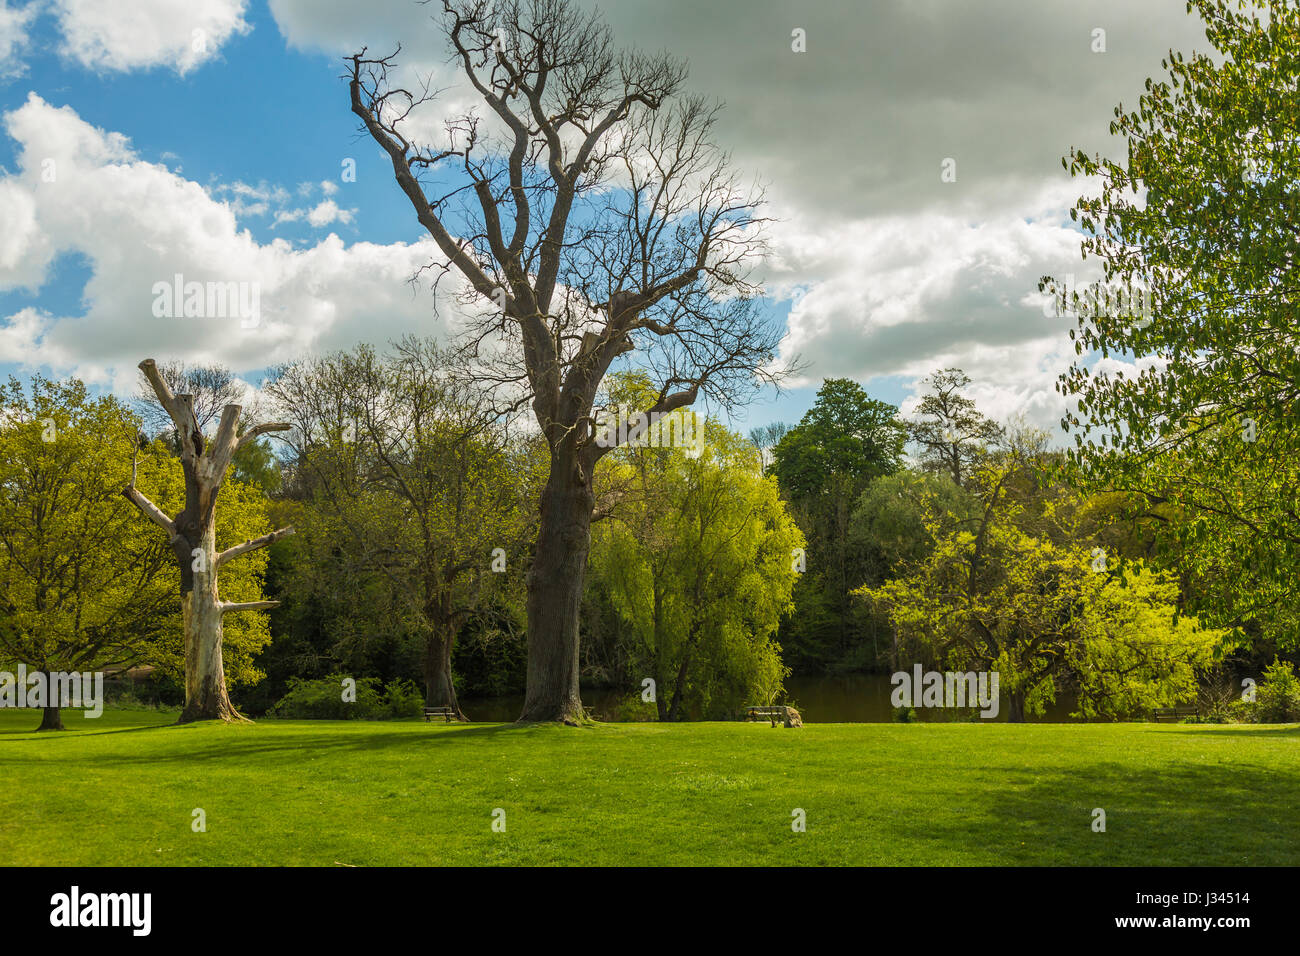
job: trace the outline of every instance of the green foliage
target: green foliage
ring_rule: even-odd
[[[280,491],[282,480],[281,466],[267,440],[255,440],[239,447],[232,458],[229,470],[229,477],[244,483],[256,485],[266,494],[273,495]]]
[[[1294,286],[1300,182],[1300,145],[1288,119],[1300,113],[1300,6],[1280,0],[1245,5],[1234,0],[1193,0],[1213,52],[1171,55],[1132,108],[1117,107],[1110,131],[1128,143],[1120,161],[1073,150],[1064,164],[1075,175],[1097,178],[1101,192],[1080,199],[1072,213],[1084,231],[1083,252],[1101,260],[1108,288],[1150,290],[1150,316],[1137,317],[1127,309],[1080,309],[1074,348],[1079,357],[1057,386],[1079,406],[1063,423],[1074,432],[1073,464],[1091,487],[1141,493],[1164,561],[1190,580],[1189,600],[1218,625],[1239,628],[1242,640],[1262,637],[1295,647],[1300,635],[1293,596],[1300,585],[1300,522],[1292,506],[1300,490],[1300,326],[1296,324]],[[1137,375],[1116,368],[1111,358],[1136,361]],[[1044,289],[1059,294],[1060,283],[1045,276]]]
[[[268,716],[289,719],[313,719],[336,720],[361,719],[392,719],[422,716],[424,697],[419,687],[410,681],[396,680],[382,686],[378,679],[370,677],[355,678],[355,701],[344,701],[343,684],[346,675],[336,674],[313,680],[294,678],[289,681],[289,689],[284,697],[270,708]]]
[[[1172,577],[1138,565],[1122,577],[1098,575],[1103,585],[1092,594],[1079,639],[1070,645],[1066,663],[1078,689],[1078,714],[1087,717],[1138,716],[1155,708],[1196,699],[1198,672],[1210,664],[1221,633],[1201,627],[1196,619],[1178,615],[1179,586]]]
[[[1130,716],[1194,696],[1197,670],[1208,665],[1221,635],[1178,613],[1179,586],[1171,577],[1134,564],[1126,575],[1098,565],[1098,552],[1083,531],[1088,511],[1077,498],[1062,488],[1039,489],[1043,460],[1014,453],[978,470],[973,480],[979,505],[968,520],[956,520],[930,497],[924,521],[934,545],[925,558],[908,565],[905,573],[877,587],[863,587],[856,592],[889,617],[900,640],[900,658],[931,662],[950,669],[996,671],[1014,721],[1041,711],[1066,686],[1077,691],[1081,716]]]
[[[783,434],[772,450],[770,473],[775,476],[808,543],[806,569],[794,590],[795,610],[781,630],[782,643],[801,670],[820,670],[858,662],[870,624],[862,621],[847,594],[868,575],[867,557],[852,534],[852,515],[855,502],[872,481],[900,469],[906,434],[895,407],[870,398],[860,386],[848,379],[827,379],[819,390],[815,403],[795,428],[756,436],[762,443],[779,433]]]
[[[970,519],[977,507],[974,498],[942,472],[929,473],[904,470],[894,474],[877,477],[865,490],[854,508],[850,532],[852,544],[868,557],[867,582],[880,583],[901,567],[922,560],[933,547],[934,542],[926,525],[926,516],[936,516],[948,527]]]
[[[899,467],[906,433],[897,419],[897,407],[870,398],[858,384],[848,379],[826,379],[819,390],[814,404],[797,426],[786,432],[775,447],[772,469],[784,491],[794,500],[820,496],[835,478],[848,478],[856,490],[876,475],[890,473]]]
[[[1266,669],[1258,686],[1252,716],[1258,723],[1291,723],[1300,721],[1300,680],[1289,663],[1277,659]]]
[[[286,551],[285,586],[292,621],[320,629],[325,639],[313,651],[356,669],[411,659],[428,680],[433,667],[441,667],[443,648],[464,630],[491,644],[511,618],[507,603],[520,603],[529,525],[526,506],[538,457],[527,443],[511,442],[486,409],[486,399],[456,378],[449,355],[430,342],[407,338],[382,355],[368,346],[284,366],[266,387],[281,413],[296,426],[293,441],[294,479],[289,489],[298,533]],[[495,549],[501,549],[503,573],[494,568]],[[478,649],[490,658],[498,649],[485,645]]]
[[[182,709],[178,706],[165,704],[152,700],[142,699],[129,690],[116,695],[106,695],[108,699],[107,703],[113,710],[128,711],[140,711],[178,713]]]
[[[698,459],[674,448],[622,448],[606,457],[599,473],[602,489],[620,489],[620,501],[593,529],[592,584],[606,594],[619,619],[628,668],[623,678],[636,687],[645,676],[656,680],[659,719],[676,720],[691,716],[720,717],[747,703],[772,701],[780,692],[786,671],[774,636],[781,616],[789,611],[795,577],[793,554],[805,541],[779,499],[776,481],[762,475],[756,450],[750,443],[714,422],[706,423],[707,446]]]
[[[114,397],[91,399],[80,381],[54,382],[35,375],[28,391],[13,377],[0,393],[0,660],[19,661],[39,670],[84,670],[136,663],[158,635],[174,593],[171,554],[162,538],[141,533],[136,513],[121,492],[131,478],[133,454],[147,472],[162,469],[168,460],[163,448],[137,446],[138,419]]]
[[[643,700],[641,692],[634,691],[620,698],[609,718],[617,722],[635,722],[654,721],[659,717],[655,703],[647,702]]]

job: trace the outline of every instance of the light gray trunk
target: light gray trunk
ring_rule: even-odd
[[[181,723],[207,719],[237,720],[242,719],[229,700],[224,674],[222,613],[218,597],[214,521],[203,531],[200,547],[205,558],[196,568],[192,557],[192,588],[181,596],[184,632],[186,703],[180,719]]]

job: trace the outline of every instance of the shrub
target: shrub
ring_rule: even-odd
[[[290,678],[288,692],[268,710],[267,716],[290,719],[386,719],[421,716],[424,696],[413,682],[397,679],[382,686],[376,677],[355,678],[355,701],[344,701],[343,694],[345,675],[334,674],[320,679]]]
[[[106,704],[115,710],[134,711],[149,711],[168,712],[179,711],[180,707],[150,700],[143,700],[131,691],[127,690],[110,697],[106,694]]]
[[[1290,723],[1300,721],[1300,681],[1289,663],[1275,659],[1274,663],[1266,668],[1257,690],[1254,709],[1256,721],[1263,723]]]
[[[425,699],[424,695],[418,685],[409,680],[395,679],[384,686],[383,696],[388,718],[422,717]]]
[[[615,722],[645,722],[658,720],[658,713],[656,704],[643,701],[640,691],[635,691],[624,696],[614,705],[608,718]]]

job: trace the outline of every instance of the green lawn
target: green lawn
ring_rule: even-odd
[[[263,721],[247,726],[169,726],[175,715],[108,711],[98,721],[67,714],[68,733],[34,734],[35,712],[0,711],[0,864],[125,865],[750,864],[1157,864],[1300,865],[1300,727],[1158,725],[815,724],[794,730],[742,723],[610,724],[586,727]],[[807,832],[793,833],[792,809],[806,810]],[[1095,807],[1106,810],[1106,833],[1090,829]],[[506,833],[492,832],[493,809],[506,810]],[[207,832],[191,831],[193,809],[206,812]]]

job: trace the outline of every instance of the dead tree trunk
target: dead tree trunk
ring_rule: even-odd
[[[185,507],[171,519],[135,487],[135,478],[122,492],[142,513],[166,532],[179,566],[183,618],[186,702],[179,723],[206,719],[243,720],[229,700],[225,681],[222,648],[222,617],[227,613],[276,607],[277,601],[230,603],[219,600],[218,570],[228,560],[270,544],[293,532],[292,528],[281,529],[217,553],[215,546],[215,508],[219,491],[232,458],[240,446],[267,432],[289,430],[289,424],[271,423],[255,426],[238,438],[236,434],[241,406],[228,404],[223,411],[215,438],[210,443],[198,427],[192,395],[174,395],[151,358],[139,365],[177,429],[186,489]]]

